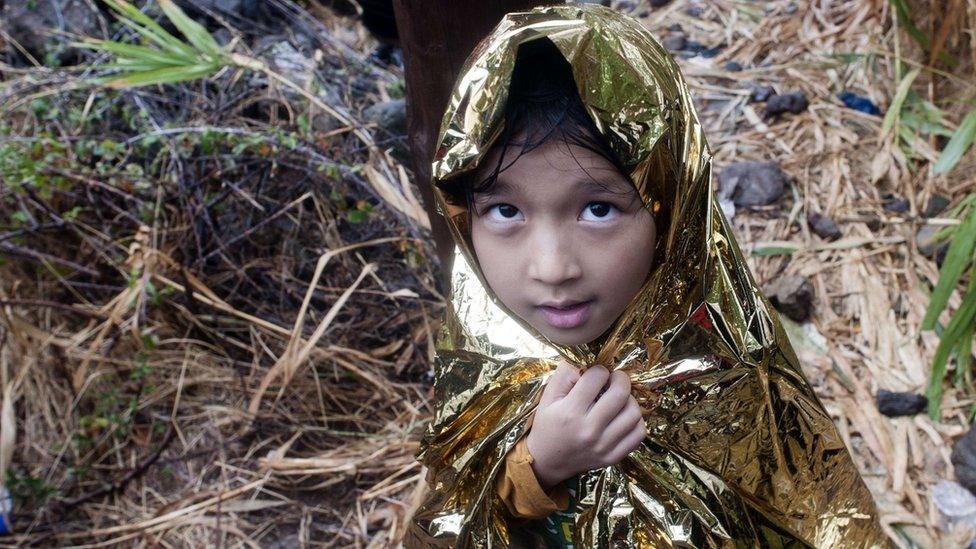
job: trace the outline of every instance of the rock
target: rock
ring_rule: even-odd
[[[926,217],[935,217],[943,211],[950,204],[951,200],[944,195],[934,194],[930,198],[927,204],[923,215]]]
[[[391,136],[406,136],[406,108],[404,99],[396,99],[388,101],[374,104],[364,110],[363,115],[366,120],[371,122],[375,122],[379,131],[384,132]]]
[[[626,13],[634,11],[637,7],[637,2],[630,0],[619,0],[616,6],[617,9]]]
[[[794,114],[798,114],[806,110],[809,104],[805,94],[802,90],[783,94],[775,94],[768,98],[766,102],[765,113],[766,116],[776,116],[786,112],[790,112]]]
[[[903,213],[909,211],[910,207],[910,202],[906,199],[893,195],[889,194],[885,196],[885,201],[882,206],[885,211],[897,213]]]
[[[812,284],[804,278],[799,276],[784,276],[774,280],[764,287],[764,292],[776,309],[794,321],[801,322],[808,318],[812,309],[814,290]]]
[[[692,17],[699,18],[704,12],[704,8],[700,6],[691,6],[686,9],[686,14]]]
[[[971,528],[976,526],[976,496],[959,483],[942,479],[931,490],[932,500],[948,521],[948,530],[953,530],[956,524],[962,523]],[[972,549],[976,546],[976,539],[968,547]]]
[[[838,94],[838,98],[849,108],[872,115],[881,115],[881,110],[869,99],[847,91]]]
[[[775,162],[744,161],[733,164],[725,168],[719,175],[719,194],[721,198],[731,199],[736,206],[757,206],[771,204],[782,196],[788,177]]]
[[[711,48],[697,41],[690,40],[686,42],[683,50],[690,56],[700,55],[706,58],[715,57],[721,50],[723,46],[716,46]]]
[[[775,95],[775,91],[773,87],[769,86],[765,86],[753,85],[753,89],[749,99],[750,102],[763,102],[767,101],[769,97]]]
[[[953,464],[957,481],[964,486],[971,492],[976,493],[976,429],[970,429],[966,434],[955,442],[953,448],[951,455],[951,460]]]
[[[60,36],[58,32],[67,32],[77,35],[94,37],[99,34],[98,14],[91,3],[84,0],[48,0],[32,2],[21,0],[12,2],[0,2],[0,24],[11,40],[15,41],[31,54],[38,62],[44,63],[49,59],[64,64],[78,60],[79,50],[69,47],[66,42],[76,38]],[[27,62],[17,48],[4,39],[0,42],[4,43],[11,56],[19,61]]]
[[[833,220],[818,213],[810,213],[807,217],[808,223],[812,231],[820,237],[826,240],[835,240],[842,235],[841,231]]]
[[[879,412],[886,416],[891,417],[914,415],[924,411],[928,404],[928,400],[925,396],[912,393],[900,392],[893,392],[882,389],[876,394],[876,402]]]
[[[684,49],[687,44],[687,40],[683,34],[674,34],[664,38],[662,41],[662,45],[669,51],[679,51]]]
[[[667,27],[668,30],[672,32],[684,32],[683,29],[682,25],[679,23],[673,23]]]
[[[599,4],[608,7],[612,6],[611,5],[611,1],[609,0],[580,0],[581,3],[588,4]]]
[[[935,225],[930,225],[926,224],[916,233],[916,242],[920,253],[930,258],[937,258],[941,250],[943,255],[948,248],[949,243],[944,240],[940,241],[935,239],[935,235],[944,227]]]
[[[726,71],[733,72],[738,72],[744,69],[740,62],[733,60],[726,62],[724,67]]]
[[[664,6],[670,3],[671,0],[650,0],[650,4],[652,8],[659,8]]]
[[[398,160],[407,163],[410,157],[407,136],[407,120],[405,99],[397,99],[372,105],[363,111],[364,121],[377,123],[376,135],[382,148],[393,147],[393,156]]]
[[[798,8],[798,7],[794,2],[790,2],[787,6],[785,10],[786,15],[787,14],[792,14],[796,12]]]

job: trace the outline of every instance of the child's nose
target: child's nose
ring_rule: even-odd
[[[528,274],[529,278],[551,285],[557,285],[580,277],[582,273],[581,266],[574,251],[574,246],[570,238],[557,232],[540,232],[532,241],[533,245],[528,254],[529,258],[529,267]]]

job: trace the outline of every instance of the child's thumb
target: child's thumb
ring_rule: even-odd
[[[580,377],[578,369],[562,359],[549,379],[540,399],[539,407],[544,407],[566,396],[570,391]]]

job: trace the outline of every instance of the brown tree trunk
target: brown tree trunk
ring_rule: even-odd
[[[437,132],[455,80],[465,60],[476,44],[493,29],[503,15],[509,12],[527,10],[539,5],[564,4],[562,1],[528,0],[393,0],[400,43],[404,58],[408,128],[414,174],[430,219],[437,253],[441,264],[441,289],[448,292],[452,263],[453,243],[443,218],[436,212],[430,182],[431,172],[430,168]]]

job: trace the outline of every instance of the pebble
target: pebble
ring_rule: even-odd
[[[726,62],[724,70],[732,72],[738,72],[744,69],[740,62],[733,60]]]
[[[926,224],[920,228],[916,235],[916,242],[920,253],[930,258],[935,258],[939,252],[940,248],[948,248],[948,242],[935,240],[935,235],[944,227],[935,225],[930,225]]]
[[[807,220],[811,230],[820,237],[826,240],[837,240],[842,234],[836,223],[830,218],[814,212],[807,215]]]
[[[957,481],[964,486],[971,492],[976,493],[976,429],[970,429],[966,434],[955,442],[951,455],[951,460],[953,464]]]
[[[802,276],[783,276],[775,279],[764,287],[763,291],[775,308],[794,321],[801,322],[808,318],[812,310],[814,291],[812,284]]]
[[[686,38],[681,34],[675,34],[666,37],[662,40],[662,44],[668,51],[679,51],[684,49],[687,43]]]
[[[804,91],[795,91],[783,94],[775,94],[769,97],[766,102],[765,111],[765,116],[776,116],[788,112],[798,114],[806,110],[809,104]]]
[[[910,207],[910,203],[907,199],[901,198],[896,195],[887,194],[883,197],[885,201],[882,206],[885,211],[897,213],[903,213],[909,211]]]
[[[670,3],[671,0],[650,0],[649,4],[650,2],[651,7],[655,8],[659,8],[664,6]]]
[[[769,86],[758,86],[754,85],[752,93],[750,95],[749,102],[766,102],[771,96],[775,95],[775,91],[773,87]]]
[[[888,417],[893,417],[915,415],[925,410],[928,404],[928,399],[923,395],[905,392],[894,392],[881,389],[876,396],[876,402],[879,412]]]
[[[725,168],[719,175],[719,196],[729,199],[737,206],[758,206],[771,204],[780,198],[783,194],[788,177],[775,162],[744,161],[735,163]]]
[[[950,203],[951,199],[943,195],[937,194],[933,194],[930,198],[927,204],[923,215],[926,217],[934,217],[943,212]]]

